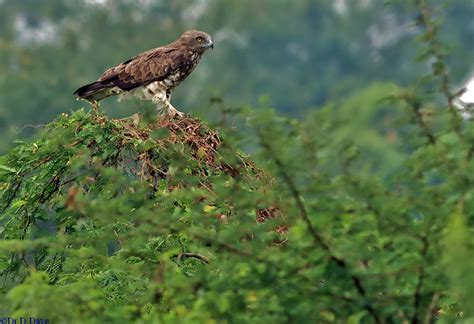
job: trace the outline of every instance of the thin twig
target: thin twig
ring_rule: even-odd
[[[176,256],[178,261],[182,261],[180,260],[184,257],[192,258],[196,258],[202,261],[207,264],[211,261],[210,260],[209,258],[197,253],[180,253]]]
[[[450,91],[450,79],[444,60],[444,56],[441,51],[439,41],[436,39],[437,31],[432,18],[432,9],[426,0],[416,0],[416,4],[420,11],[419,20],[419,24],[426,29],[426,42],[429,47],[430,52],[433,53],[433,57],[436,61],[432,64],[433,68],[433,76],[439,76],[441,85],[440,84],[440,89],[447,101],[449,111],[451,112],[455,132],[460,138],[464,138],[461,129],[461,117],[454,104],[454,100],[457,96]]]
[[[14,130],[12,126],[11,131],[15,133],[17,135],[19,135],[24,129],[28,128],[32,128],[36,129],[37,128],[42,128],[46,126],[46,124],[33,125],[29,124],[23,126],[18,130]]]
[[[437,305],[441,296],[441,293],[439,292],[435,292],[432,297],[431,301],[427,309],[425,317],[423,323],[425,324],[429,324],[433,322],[433,315],[434,317],[436,311]]]
[[[417,100],[409,100],[409,104],[411,104],[415,118],[416,121],[423,133],[427,138],[430,144],[434,145],[436,144],[436,140],[430,129],[424,120],[421,111],[421,105],[419,101]]]
[[[418,270],[418,282],[415,291],[413,299],[414,299],[414,312],[411,323],[415,324],[420,322],[418,315],[421,308],[421,303],[423,286],[426,273],[423,263]],[[421,236],[420,239],[422,243],[422,248],[420,254],[422,258],[422,262],[424,263],[427,256],[428,251],[429,247],[429,243],[426,236]]]

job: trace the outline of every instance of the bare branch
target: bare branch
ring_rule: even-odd
[[[177,260],[180,261],[183,257],[186,258],[196,258],[202,261],[207,264],[208,262],[209,264],[210,260],[209,258],[204,256],[197,253],[179,253],[177,256]]]

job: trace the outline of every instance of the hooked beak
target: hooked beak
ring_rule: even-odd
[[[208,48],[214,49],[214,44],[211,40],[209,44],[208,43]]]

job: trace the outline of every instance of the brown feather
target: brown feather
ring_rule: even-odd
[[[124,91],[128,91],[140,86],[144,86],[157,81],[163,81],[164,86],[170,91],[182,81],[191,73],[198,63],[202,55],[207,48],[196,42],[196,39],[202,35],[206,36],[210,39],[210,35],[197,31],[187,31],[177,40],[167,45],[146,51],[120,64],[105,71],[95,84],[104,85],[99,91],[109,88],[117,87]],[[95,93],[91,92],[86,95],[90,96]]]

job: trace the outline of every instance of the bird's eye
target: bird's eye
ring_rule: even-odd
[[[203,38],[201,37],[197,37],[196,40],[197,42],[201,43],[203,40]]]

